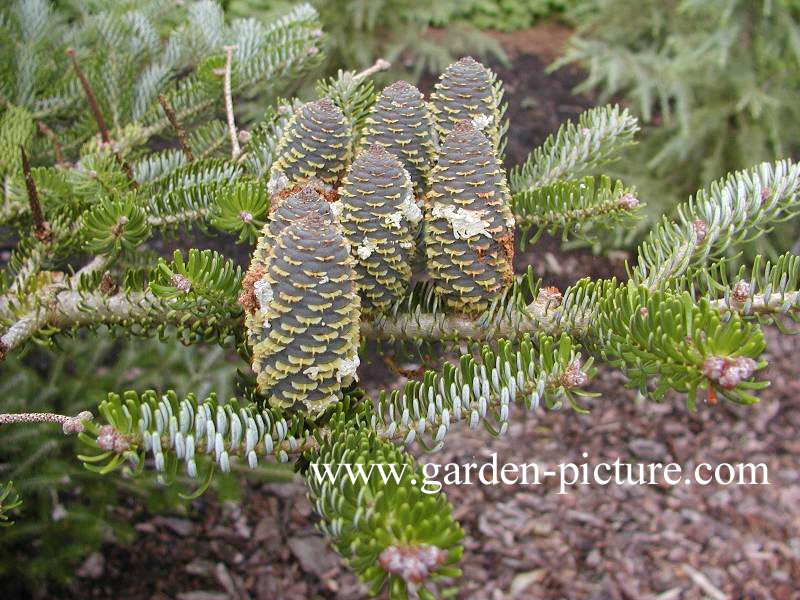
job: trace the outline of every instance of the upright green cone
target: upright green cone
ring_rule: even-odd
[[[484,134],[475,128],[470,121],[461,121],[444,140],[432,178],[431,187],[426,200],[426,226],[425,237],[429,273],[435,284],[435,290],[451,309],[465,313],[475,313],[487,309],[491,300],[511,284],[513,277],[514,222],[505,175],[492,145]]]
[[[341,397],[341,390],[357,379],[360,311],[352,260],[344,240],[331,221],[316,213],[311,213],[298,222],[284,228],[278,235],[259,279],[251,283],[256,306],[250,317],[249,331],[261,331],[257,339],[253,339],[253,365],[259,389],[268,399],[271,406],[284,407],[301,404],[314,416]]]
[[[397,158],[378,145],[374,145],[360,153],[349,169],[340,189],[340,200],[335,204],[340,212],[339,219],[343,234],[351,246],[351,252],[356,262],[356,276],[364,310],[384,312],[405,294],[411,279],[411,260],[415,249],[414,238],[423,215],[415,202],[409,174]]]
[[[335,185],[343,174],[349,159],[352,132],[350,125],[342,112],[330,98],[322,99],[304,104],[297,109],[276,149],[277,158],[271,169],[269,187],[271,195],[292,183],[301,183],[315,177],[328,185]]]
[[[376,144],[381,146],[399,158],[409,173],[416,193],[421,194],[425,189],[435,156],[431,135],[431,118],[424,98],[417,88],[405,81],[401,80],[386,87],[382,92],[372,108],[367,123],[364,142],[367,147]]]
[[[502,89],[494,73],[471,57],[466,57],[450,65],[441,75],[431,96],[431,110],[434,117],[435,127],[440,144],[459,122],[465,120],[471,121],[476,128],[482,130],[498,150],[501,145],[501,136],[503,129],[502,119],[506,108],[502,105]]]

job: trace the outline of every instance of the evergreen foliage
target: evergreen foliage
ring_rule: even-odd
[[[800,8],[795,1],[753,0],[594,0],[576,3],[569,16],[578,26],[578,33],[571,38],[566,54],[555,64],[580,63],[589,74],[578,90],[600,90],[601,101],[623,94],[650,129],[642,144],[627,155],[615,174],[635,184],[651,206],[649,221],[643,221],[639,229],[643,233],[661,212],[670,213],[685,196],[728,173],[762,162],[797,154],[800,131],[797,95],[800,90],[800,43]],[[761,237],[748,253],[781,254],[783,243],[797,238],[797,228],[789,225],[778,228],[776,235]]]
[[[532,269],[514,276],[515,221],[523,231],[522,243],[535,242],[541,230],[574,234],[628,223],[640,206],[627,184],[585,173],[616,158],[639,128],[636,119],[616,106],[592,109],[551,137],[507,178],[502,168],[501,84],[478,62],[464,59],[444,74],[431,102],[435,118],[426,134],[434,160],[430,178],[419,177],[417,199],[404,156],[392,156],[393,144],[371,139],[387,93],[377,97],[366,73],[343,72],[318,84],[315,99],[279,100],[239,143],[232,93],[243,92],[256,72],[293,74],[318,60],[316,15],[306,6],[268,25],[251,21],[226,23],[214,4],[196,3],[153,60],[179,55],[186,69],[155,91],[163,118],[118,99],[94,74],[76,88],[76,118],[53,122],[56,140],[83,139],[78,145],[62,144],[63,162],[56,158],[52,137],[18,125],[17,105],[4,107],[0,139],[20,140],[34,160],[7,163],[2,219],[20,238],[0,286],[0,356],[8,362],[37,343],[54,348],[63,337],[106,327],[116,333],[223,349],[241,358],[243,371],[220,402],[210,389],[168,391],[175,381],[131,383],[132,390],[110,393],[92,417],[76,406],[52,406],[68,413],[22,413],[19,406],[0,416],[0,445],[33,429],[10,423],[56,422],[67,435],[77,434],[87,473],[156,474],[156,480],[201,493],[216,473],[291,462],[303,476],[329,540],[373,591],[399,598],[449,596],[458,584],[461,530],[442,491],[426,494],[411,480],[422,471],[407,446],[436,451],[460,422],[502,436],[516,411],[567,406],[579,412],[598,359],[622,370],[643,395],[662,402],[670,390],[686,396],[691,408],[724,400],[749,405],[767,382],[757,377],[765,362],[762,324],[798,315],[798,258],[790,254],[737,272],[723,254],[798,212],[798,165],[782,160],[734,173],[698,193],[678,210],[678,219],[655,226],[625,281],[582,279],[564,291],[542,286]],[[403,386],[368,397],[358,386],[358,365],[372,357],[362,340],[380,340],[381,349],[457,350],[460,359],[429,369]],[[253,247],[247,274],[216,250],[194,248],[162,258],[158,238],[192,226],[199,235],[216,228]],[[314,469],[329,461],[368,466],[388,462],[406,470],[397,481],[316,479]],[[11,75],[3,90],[36,90],[23,109],[37,121],[41,90],[53,85],[44,64],[31,85]],[[428,279],[394,249],[423,238]],[[415,118],[398,125],[395,141],[411,139],[426,126]],[[225,125],[197,124],[214,105],[225,111]],[[159,131],[170,149],[154,150],[147,142]],[[14,471],[3,474],[26,497],[25,483]],[[79,46],[74,54],[82,65],[93,48]],[[85,26],[79,20],[62,24],[66,31]],[[202,21],[203,35],[191,28]]]
[[[460,18],[460,12],[470,3],[463,0],[439,0],[432,2],[421,0],[312,0],[312,4],[319,13],[327,38],[326,54],[329,73],[344,68],[365,68],[381,56],[401,66],[403,71],[410,70],[416,79],[425,72],[441,72],[460,55],[471,53],[485,57],[505,58],[502,48],[492,37],[484,34],[466,19]],[[297,0],[273,0],[267,3],[262,0],[229,0],[227,11],[234,16],[269,15],[283,12],[297,4]],[[432,26],[442,28],[433,35],[427,35]]]

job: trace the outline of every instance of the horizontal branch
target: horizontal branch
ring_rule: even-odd
[[[772,315],[790,312],[800,312],[800,292],[795,291],[784,293],[773,293],[768,296],[761,294],[757,294],[744,302],[725,298],[712,301],[711,306],[721,311],[733,311],[745,316],[752,315]]]
[[[76,434],[84,431],[83,421],[92,421],[93,417],[90,411],[83,411],[74,417],[66,415],[51,413],[4,413],[0,414],[0,425],[4,425],[26,423],[46,423],[61,424],[64,435]]]
[[[152,227],[171,227],[186,223],[191,223],[205,220],[210,215],[210,210],[205,208],[200,208],[193,210],[187,210],[171,214],[166,214],[159,216],[151,215],[147,216],[147,223]]]
[[[559,309],[536,300],[523,310],[508,310],[504,316],[491,321],[468,318],[460,315],[404,314],[361,321],[361,337],[372,339],[440,341],[449,339],[483,341],[501,338],[515,339],[526,333],[534,334],[541,333],[555,336],[564,333],[580,338],[590,333],[593,311],[589,306],[577,316],[566,317]],[[192,319],[186,320],[186,312],[175,309],[150,291],[121,293],[113,296],[106,296],[98,292],[88,293],[68,289],[56,293],[50,300],[43,300],[42,305],[18,318],[10,317],[7,306],[0,317],[12,323],[0,338],[0,351],[6,354],[16,349],[46,326],[64,330],[80,327],[138,321],[158,324],[191,325]],[[755,295],[746,303],[722,299],[711,301],[711,306],[721,311],[731,310],[746,316],[752,314],[775,314],[789,311],[800,312],[800,298],[797,292]],[[231,322],[230,326],[238,326],[239,322]]]
[[[361,333],[363,337],[377,339],[418,339],[432,341],[452,339],[490,340],[502,337],[513,338],[526,333],[542,333],[550,335],[556,335],[562,332],[577,334],[585,330],[588,324],[588,319],[564,321],[557,309],[546,310],[542,304],[534,302],[526,307],[526,312],[516,311],[507,314],[504,318],[488,323],[478,319],[471,319],[458,315],[434,315],[429,313],[415,314],[400,314],[394,317],[377,318],[371,321],[363,321],[361,325]]]
[[[151,292],[129,292],[108,296],[98,292],[87,293],[69,289],[57,293],[48,301],[20,317],[16,318],[0,338],[0,358],[18,348],[45,327],[50,327],[62,330],[103,325],[118,324],[128,322],[161,325],[174,325],[184,327],[205,323],[208,319],[208,315],[196,315],[188,311],[176,310],[167,302],[157,297]],[[232,319],[221,324],[233,326],[238,324],[238,317],[236,322]]]

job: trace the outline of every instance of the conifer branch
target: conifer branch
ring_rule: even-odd
[[[92,414],[88,411],[83,411],[74,417],[65,415],[50,413],[18,413],[12,414],[4,413],[0,414],[0,426],[4,425],[26,423],[24,424],[37,423],[52,423],[62,425],[62,430],[65,435],[77,434],[84,431],[84,426],[83,422],[92,420]]]
[[[558,181],[536,189],[524,191],[514,195],[512,200],[516,223],[521,231],[521,245],[523,249],[527,243],[535,243],[545,231],[554,234],[560,229],[564,240],[572,233],[579,234],[594,223],[613,225],[633,216],[641,205],[631,189],[624,186],[620,180],[614,182],[609,178],[604,176],[599,178],[589,176],[575,181]],[[533,235],[528,234],[533,229]]]
[[[191,163],[194,159],[187,135],[185,130],[179,121],[173,109],[164,95],[160,94],[158,98],[160,104],[175,133],[181,148],[186,158],[187,162]]]
[[[800,212],[800,164],[789,161],[778,161],[774,163],[763,163],[754,168],[733,173],[711,184],[709,190],[700,190],[695,197],[679,207],[677,221],[669,221],[665,218],[639,247],[637,266],[633,269],[631,278],[654,289],[663,284],[669,284],[692,268],[705,266],[736,245],[758,236],[776,222],[790,218]]]
[[[6,355],[21,346],[45,328],[67,331],[82,327],[97,327],[101,325],[116,325],[144,327],[154,327],[170,325],[191,328],[195,326],[205,327],[209,320],[209,315],[197,315],[189,311],[175,310],[151,292],[121,292],[110,297],[99,291],[88,293],[75,290],[65,290],[55,294],[53,300],[14,319],[0,338],[0,344]],[[222,314],[215,325],[224,330],[239,326],[240,314]]]
[[[540,147],[532,151],[524,163],[511,171],[509,178],[512,192],[516,193],[526,190],[533,190],[561,179],[573,178],[614,159],[620,149],[632,143],[635,134],[639,129],[638,122],[627,109],[622,109],[618,106],[606,106],[591,109],[581,114],[577,123],[568,122],[561,126],[555,134],[550,135]]]

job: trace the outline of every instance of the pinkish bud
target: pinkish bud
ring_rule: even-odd
[[[191,290],[191,282],[187,278],[182,275],[178,274],[173,274],[170,280],[171,285],[180,291],[186,294]]]
[[[250,212],[243,210],[239,212],[239,218],[245,223],[250,223],[252,222],[254,217],[253,216]]]
[[[632,210],[638,207],[640,203],[639,199],[630,193],[626,193],[618,201],[620,205],[624,208],[628,210]]]
[[[731,389],[736,387],[740,382],[749,378],[752,376],[757,366],[757,362],[748,357],[723,358],[719,357],[710,357],[705,360],[702,369],[703,375],[712,381],[718,383],[723,389]]]
[[[707,225],[705,221],[699,219],[692,222],[692,226],[696,236],[698,244],[702,242],[705,238],[707,234]]]
[[[738,383],[751,377],[757,365],[754,360],[746,357],[738,357],[728,364],[719,380],[720,386],[726,389],[733,389]]]
[[[751,291],[750,284],[745,280],[740,280],[733,286],[732,293],[732,297],[733,301],[741,304],[745,302],[750,297]]]
[[[119,454],[125,452],[130,446],[130,444],[126,437],[110,425],[105,425],[100,428],[97,440],[97,444],[102,450],[113,451]]]
[[[447,554],[444,550],[432,545],[424,545],[420,546],[389,546],[382,551],[379,557],[379,563],[382,569],[388,573],[395,575],[408,582],[418,584],[424,581],[432,571],[446,562]]]
[[[704,376],[713,381],[718,381],[724,370],[726,365],[725,359],[713,356],[706,359],[703,364],[701,370]]]
[[[587,384],[589,380],[587,375],[581,370],[582,365],[580,359],[575,359],[570,364],[565,372],[561,375],[560,380],[561,385],[566,389],[570,389],[583,386]]]
[[[560,306],[564,297],[558,287],[550,286],[540,289],[535,302],[549,308],[556,308]]]

